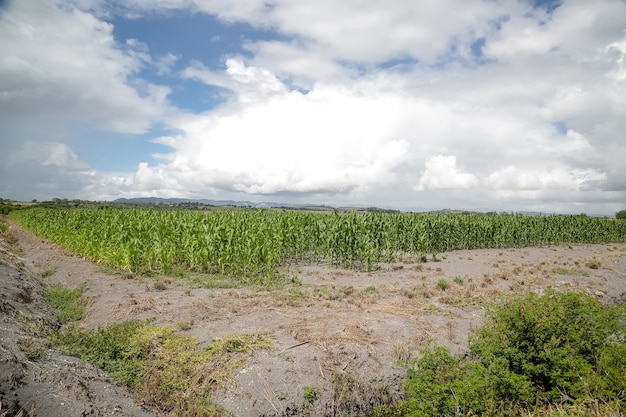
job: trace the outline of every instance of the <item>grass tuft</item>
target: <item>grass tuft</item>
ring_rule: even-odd
[[[19,337],[16,342],[17,346],[27,359],[34,361],[40,360],[44,358],[46,349],[45,344],[39,341],[32,338],[26,337]]]
[[[50,287],[45,290],[45,294],[57,317],[57,320],[62,324],[82,319],[85,314],[86,307],[90,305],[92,299],[87,297],[83,297],[82,293],[84,289],[84,283],[72,289],[66,288],[58,284]]]
[[[449,282],[445,279],[441,278],[443,279],[438,280],[436,286],[443,291],[447,290],[450,286]]]
[[[56,269],[54,268],[48,267],[40,271],[39,275],[43,278],[45,278],[53,275],[56,273]]]

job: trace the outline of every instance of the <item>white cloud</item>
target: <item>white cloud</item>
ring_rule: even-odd
[[[514,166],[509,166],[491,173],[485,180],[485,184],[491,188],[498,190],[541,191],[557,190],[568,191],[579,191],[584,188],[587,183],[597,181],[601,181],[605,179],[607,175],[592,169],[569,169],[566,167],[546,169],[539,169],[534,171],[526,169],[521,169]]]
[[[58,196],[75,195],[76,190],[82,190],[90,184],[97,175],[95,171],[79,160],[77,156],[66,144],[54,142],[37,142],[28,141],[21,143],[16,143],[10,152],[0,152],[0,178],[4,179],[0,183],[2,195],[7,196],[15,195],[25,200],[36,198],[43,199],[51,199]]]
[[[170,52],[159,57],[155,63],[158,71],[158,75],[167,75],[171,73],[173,67],[180,58],[180,57]]]
[[[255,25],[279,28],[281,32],[313,44],[324,46],[333,58],[347,61],[375,63],[407,55],[423,60],[432,61],[444,54],[463,36],[479,36],[490,29],[490,21],[512,11],[519,11],[523,9],[512,2],[506,8],[499,4],[486,1],[469,3],[456,0],[443,0],[414,3],[398,0],[393,0],[383,3],[349,0],[340,2],[323,0],[305,5],[295,0],[278,0],[270,5],[263,1],[245,2],[213,1],[196,1],[199,8],[228,20],[245,21]]]
[[[467,189],[472,188],[478,185],[478,180],[475,175],[461,171],[457,167],[456,156],[452,155],[447,156],[439,155],[426,160],[425,169],[415,188],[418,191],[433,189],[445,189],[454,188]]]
[[[255,194],[269,194],[283,192],[338,192],[388,183],[395,178],[393,170],[407,159],[408,141],[393,132],[395,123],[393,113],[400,105],[390,97],[365,97],[335,86],[318,86],[307,94],[289,90],[263,69],[244,66],[231,61],[225,75],[230,80],[227,84],[238,86],[236,103],[227,103],[221,110],[207,113],[183,122],[179,126],[185,134],[177,138],[163,138],[158,142],[169,144],[175,148],[177,170],[184,166],[199,174],[203,181],[213,182],[219,187]],[[254,94],[265,93],[261,99]]]
[[[192,61],[190,66],[183,70],[182,77],[200,81],[208,85],[222,87],[230,90],[236,92],[238,101],[243,102],[251,102],[262,101],[268,99],[275,94],[283,94],[288,90],[285,86],[276,76],[266,69],[257,67],[246,66],[241,59],[230,58],[226,62],[226,71],[222,72],[214,71],[207,68],[201,63],[197,61]]]
[[[35,125],[39,122],[43,131],[73,124],[95,123],[100,128],[123,132],[139,133],[148,129],[151,123],[164,115],[167,107],[166,98],[170,88],[139,82],[137,86],[131,86],[131,79],[149,58],[144,45],[135,40],[122,47],[113,37],[111,25],[87,13],[71,7],[61,7],[57,2],[42,0],[25,0],[11,3],[1,16],[0,27],[0,92],[0,121],[6,128],[18,123]]]

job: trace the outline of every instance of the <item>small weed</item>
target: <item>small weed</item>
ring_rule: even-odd
[[[342,298],[343,294],[337,291],[333,288],[326,286],[321,286],[313,289],[313,295],[320,299],[327,300],[337,300]]]
[[[155,290],[159,291],[163,291],[167,289],[168,288],[167,285],[164,280],[158,280],[154,282],[153,286]]]
[[[455,283],[459,285],[463,285],[464,283],[463,279],[459,276],[455,276],[454,281]]]
[[[441,280],[438,280],[437,284],[436,284],[438,288],[444,291],[450,287],[450,285],[448,281],[444,279],[439,279]]]
[[[179,330],[185,331],[191,329],[194,323],[194,321],[193,319],[189,319],[191,320],[180,321],[176,324],[176,328]]]
[[[480,285],[481,288],[484,288],[489,285],[493,283],[493,279],[491,278],[489,274],[484,274],[483,277],[483,279]]]
[[[501,268],[499,272],[497,272],[494,276],[499,279],[504,280],[509,280],[510,276],[510,272],[505,268]]]
[[[56,273],[56,269],[55,268],[47,267],[48,268],[45,268],[41,271],[40,271],[39,275],[43,278],[49,277],[55,274]]]
[[[291,294],[296,298],[300,299],[304,299],[309,297],[310,293],[308,289],[300,288],[292,288],[291,290]]]
[[[32,338],[26,337],[19,337],[17,340],[17,346],[27,358],[32,361],[36,361],[45,358],[45,345],[42,343]]]
[[[342,292],[344,296],[348,296],[354,293],[354,287],[352,286],[346,286],[348,287],[343,287],[341,291]]]
[[[601,262],[597,259],[595,257],[585,262],[585,266],[590,269],[599,269],[600,265],[601,267]]]
[[[378,290],[375,286],[371,285],[373,286],[369,286],[364,289],[364,292],[369,293],[377,293],[378,291]]]
[[[296,275],[295,275],[290,279],[291,284],[298,286],[301,286],[303,284],[301,279]]]
[[[319,394],[319,389],[313,386],[305,386],[304,389],[304,398],[306,402],[310,403],[314,402],[317,398]]]
[[[442,296],[439,300],[440,303],[457,306],[466,305],[468,300],[464,299],[460,294],[456,294],[452,293],[447,295]]]

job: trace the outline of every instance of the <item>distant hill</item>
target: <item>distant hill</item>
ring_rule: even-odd
[[[140,198],[120,198],[113,201],[113,203],[126,204],[142,204],[173,205],[198,203],[204,205],[220,207],[241,207],[264,208],[295,208],[303,210],[332,210],[336,209],[343,210],[343,209],[325,205],[307,204],[291,204],[271,202],[263,202],[257,203],[249,201],[222,200],[200,199],[173,198],[144,197]]]
[[[113,201],[113,203],[140,204],[174,204],[195,203],[199,203],[207,205],[220,206],[254,207],[259,204],[247,201],[221,200],[198,199],[178,198],[141,197],[139,198],[120,198]]]

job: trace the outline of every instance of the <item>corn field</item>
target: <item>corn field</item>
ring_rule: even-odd
[[[349,213],[235,209],[201,211],[111,208],[103,209],[56,209],[34,208],[13,212],[9,215],[26,228],[92,261],[136,273],[156,272],[169,273],[174,269],[250,277],[272,276],[280,267],[298,263],[328,263],[345,267],[369,270],[378,263],[395,261],[401,257],[413,256],[423,260],[427,256],[460,249],[495,248],[593,243],[626,242],[626,221],[575,215],[530,216],[518,214],[489,214],[467,213],[442,214],[362,212]]]

